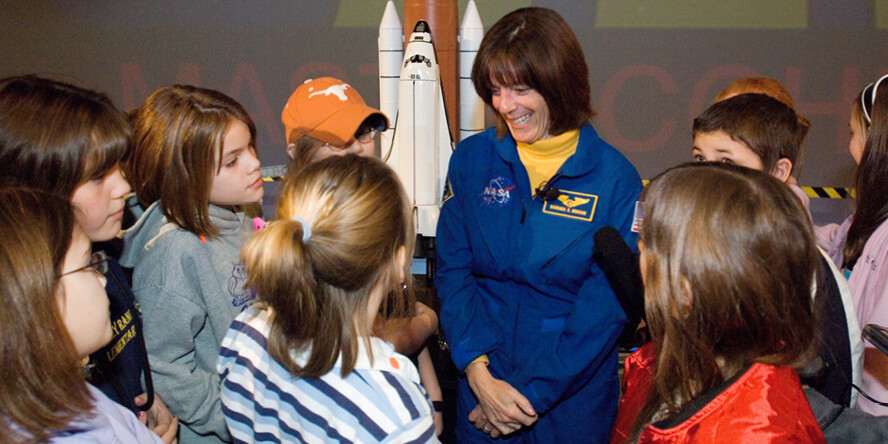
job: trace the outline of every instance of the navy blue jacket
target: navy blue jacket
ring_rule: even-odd
[[[127,279],[117,260],[112,258],[109,263],[109,270],[105,276],[107,281],[105,289],[109,299],[113,337],[110,343],[90,356],[90,364],[89,381],[111,399],[137,413],[141,410],[147,410],[153,402],[153,388],[148,364],[140,315]],[[143,393],[148,393],[148,403],[138,409],[134,404],[134,398]]]
[[[549,182],[561,192],[558,198],[547,202],[535,197],[529,179],[510,134],[498,140],[493,127],[462,142],[451,157],[448,178],[452,193],[443,205],[437,229],[437,287],[441,305],[441,323],[457,368],[462,369],[481,354],[489,355],[492,375],[509,383],[530,401],[540,418],[533,428],[518,433],[520,442],[606,442],[617,410],[618,390],[616,342],[626,318],[603,273],[593,259],[593,236],[602,226],[614,226],[634,251],[637,247],[637,234],[631,231],[635,207],[642,185],[636,170],[618,151],[600,139],[590,124],[582,126],[577,149]],[[465,418],[477,403],[463,378],[459,388],[457,436],[461,442],[486,440]]]

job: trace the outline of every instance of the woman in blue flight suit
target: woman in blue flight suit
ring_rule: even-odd
[[[437,231],[438,256],[436,284],[441,304],[441,323],[450,346],[453,360],[464,373],[459,382],[457,432],[459,442],[484,442],[504,434],[516,442],[606,442],[616,414],[619,391],[617,373],[618,363],[616,341],[626,318],[601,270],[592,258],[593,236],[603,226],[614,226],[630,246],[637,247],[637,233],[633,229],[635,204],[642,185],[636,170],[619,152],[600,139],[589,122],[593,115],[587,65],[575,36],[559,14],[545,8],[523,8],[505,16],[485,34],[471,75],[476,91],[498,114],[498,126],[463,141],[452,155],[448,177],[451,192],[444,203]]]

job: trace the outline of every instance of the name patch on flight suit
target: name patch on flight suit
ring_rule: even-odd
[[[543,207],[543,213],[557,216],[570,218],[585,221],[592,221],[597,204],[598,196],[561,189],[560,194],[556,200],[546,201]]]

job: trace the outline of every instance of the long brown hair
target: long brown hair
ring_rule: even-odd
[[[859,258],[872,233],[888,218],[888,83],[880,94],[876,94],[872,107],[871,120],[862,155],[854,176],[857,205],[846,239],[843,253],[845,266],[851,268]],[[856,105],[859,117],[863,115],[861,105]],[[861,104],[859,98],[854,103]]]
[[[394,290],[386,307],[391,307],[397,317],[406,317],[415,301],[409,285],[409,270],[403,269],[409,287],[403,292],[398,277],[397,251],[403,247],[408,255],[412,253],[415,236],[411,207],[396,174],[378,159],[348,155],[330,157],[288,174],[280,195],[276,218],[247,242],[241,254],[249,276],[246,285],[256,292],[259,300],[272,310],[272,326],[268,341],[268,351],[272,357],[297,377],[318,377],[330,371],[341,353],[343,376],[351,372],[356,362],[360,337],[369,338],[371,326],[356,325],[355,318],[367,312],[369,293],[375,285]],[[307,362],[301,366],[292,357],[293,350],[311,350]]]
[[[476,92],[488,106],[492,106],[493,80],[503,86],[525,86],[535,89],[545,100],[551,116],[549,134],[558,135],[566,131],[576,129],[590,121],[595,114],[591,104],[591,89],[588,78],[588,69],[581,46],[569,26],[557,12],[547,8],[529,7],[513,11],[497,21],[483,37],[472,70],[471,76]],[[498,125],[497,133],[500,138],[506,134],[507,127],[501,115],[497,111]]]
[[[802,206],[785,185],[765,173],[731,165],[712,163],[686,164],[669,170],[651,182],[644,192],[644,219],[641,237],[645,263],[644,271],[646,314],[657,357],[651,393],[629,436],[636,436],[664,405],[669,415],[675,414],[696,397],[727,379],[752,362],[793,366],[805,363],[815,353],[816,330],[811,298],[811,285],[819,263],[810,223]]]
[[[219,91],[187,85],[174,85],[160,88],[151,94],[132,116],[135,147],[124,163],[124,170],[141,204],[147,207],[159,199],[164,214],[169,221],[192,233],[212,237],[218,235],[218,228],[211,222],[209,214],[209,198],[218,160],[221,156],[224,136],[233,121],[241,120],[249,128],[251,148],[255,149],[256,130],[254,122],[238,102]]]
[[[0,246],[0,367],[0,443],[34,443],[48,441],[53,432],[66,426],[75,418],[91,409],[91,398],[81,372],[75,347],[65,326],[59,305],[60,286],[59,277],[67,251],[71,245],[75,219],[70,203],[56,195],[25,188],[7,187],[0,190]]]
[[[28,75],[0,80],[0,177],[6,183],[16,183],[35,188],[70,199],[77,187],[88,180],[101,178],[119,163],[129,148],[131,131],[125,115],[103,94],[59,81]]]

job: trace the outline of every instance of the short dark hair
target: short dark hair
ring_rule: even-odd
[[[472,81],[476,91],[488,106],[492,106],[492,91],[495,87],[494,81],[503,86],[527,86],[539,92],[545,100],[551,116],[549,134],[557,135],[569,130],[576,129],[589,121],[595,114],[591,104],[591,90],[588,77],[588,69],[581,46],[569,26],[559,14],[548,8],[530,7],[516,10],[506,15],[493,25],[483,38],[472,69]],[[498,120],[498,136],[503,137],[507,129],[503,117],[496,113]]]
[[[129,148],[131,131],[125,115],[115,107],[106,95],[70,84],[33,75],[0,79],[0,175],[5,183],[16,183],[51,193],[70,200],[76,188],[87,180],[101,178],[119,163]]]
[[[800,152],[804,131],[794,110],[785,104],[767,95],[747,92],[713,104],[693,121],[693,135],[723,131],[736,141],[743,143],[761,159],[765,172],[770,172],[780,158],[786,158],[796,167]]]
[[[187,85],[174,85],[160,88],[152,93],[132,116],[135,147],[124,163],[124,170],[141,204],[147,207],[160,199],[164,215],[172,222],[186,230],[199,235],[216,236],[218,231],[209,218],[209,197],[216,169],[216,161],[221,155],[224,136],[233,121],[240,120],[248,127],[250,134],[250,146],[255,148],[256,129],[253,121],[245,110],[237,101],[218,91]]]

